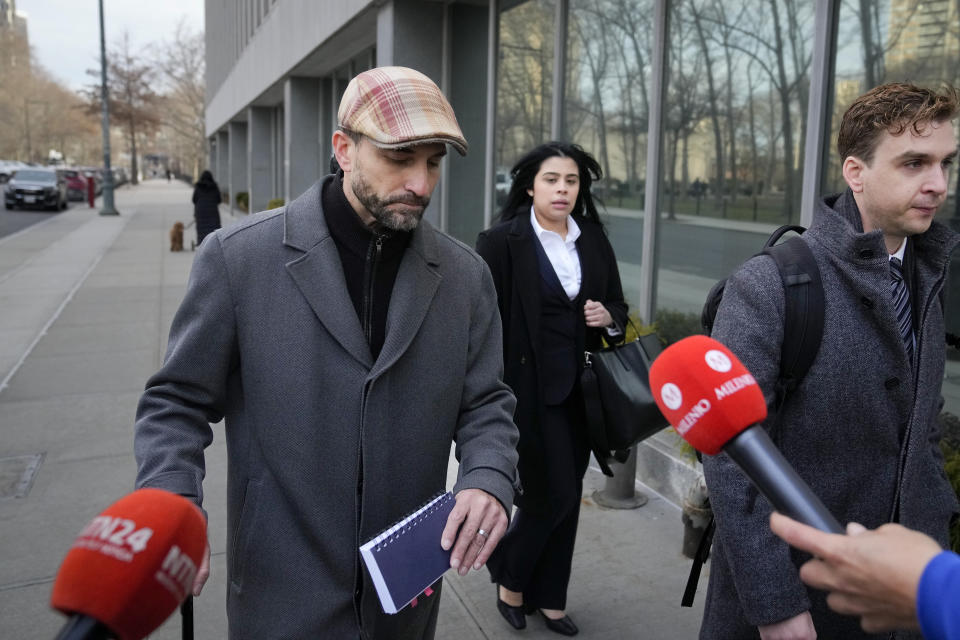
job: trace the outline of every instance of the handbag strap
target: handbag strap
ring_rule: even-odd
[[[600,400],[599,387],[596,374],[593,370],[587,353],[585,361],[585,365],[580,377],[582,397],[583,396],[588,438],[599,466],[604,475],[612,477],[613,473],[609,466],[607,459],[609,452],[606,435],[606,424]]]
[[[693,561],[681,603],[681,607],[692,607],[701,571],[703,565],[709,557],[710,550],[716,526],[715,520],[712,516],[700,539]]]

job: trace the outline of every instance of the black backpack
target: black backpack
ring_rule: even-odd
[[[821,343],[824,324],[824,294],[819,270],[814,256],[808,245],[798,236],[777,244],[784,235],[791,231],[801,234],[806,230],[803,226],[785,225],[775,230],[769,237],[759,255],[769,255],[774,259],[781,277],[785,293],[784,337],[781,349],[780,370],[775,387],[775,410],[779,410],[790,393],[794,391],[805,376],[817,355]],[[681,605],[687,607],[692,605],[702,566],[708,558],[716,522],[711,518],[702,536],[695,555]],[[707,336],[712,333],[716,314],[724,293],[727,277],[715,284],[709,292],[701,314],[701,324]],[[696,456],[703,461],[698,451]]]
[[[775,230],[768,238],[761,252],[755,255],[768,255],[773,258],[779,270],[785,293],[785,317],[779,376],[776,385],[776,409],[780,407],[788,394],[795,390],[806,374],[817,355],[822,337],[824,322],[824,294],[819,270],[814,256],[808,245],[798,236],[781,243],[776,243],[790,230],[802,235],[804,227],[793,225],[784,225]],[[725,278],[714,285],[708,295],[701,314],[701,324],[707,336],[712,333],[716,314],[722,299],[727,279]]]

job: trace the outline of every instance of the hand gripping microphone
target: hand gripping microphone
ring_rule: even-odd
[[[165,621],[189,595],[206,547],[206,522],[200,510],[187,499],[159,489],[143,488],[123,497],[90,522],[77,537],[58,571],[51,596],[51,606],[70,617],[56,640],[97,640],[107,638],[138,640],[145,637]]]
[[[649,380],[654,397],[661,411],[682,437],[696,449],[707,455],[715,455],[722,449],[739,467],[775,509],[794,519],[826,532],[844,534],[844,530],[771,441],[767,432],[756,424],[767,418],[767,408],[761,389],[751,374],[728,348],[707,336],[695,335],[679,341],[664,350],[650,367]]]

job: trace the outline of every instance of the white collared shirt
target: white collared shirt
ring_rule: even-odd
[[[581,234],[581,230],[572,216],[567,216],[567,231],[566,238],[555,232],[544,229],[539,223],[531,205],[530,215],[531,225],[568,297],[572,301],[580,292],[582,274],[578,251],[575,243]]]
[[[900,245],[898,249],[895,253],[889,255],[889,258],[896,258],[900,260],[902,265],[904,259],[906,246],[907,244],[908,238],[904,238]]]

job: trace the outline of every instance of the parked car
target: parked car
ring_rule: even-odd
[[[67,184],[67,196],[68,200],[84,201],[87,197],[87,180],[82,176],[80,172],[74,169],[62,169],[58,171]]]
[[[6,161],[0,160],[0,184],[5,184],[16,170],[26,167],[25,164],[18,161]]]
[[[66,181],[53,169],[39,168],[17,169],[4,188],[4,204],[6,209],[12,209],[19,206],[36,208],[43,207],[55,210],[65,209],[68,205]]]

